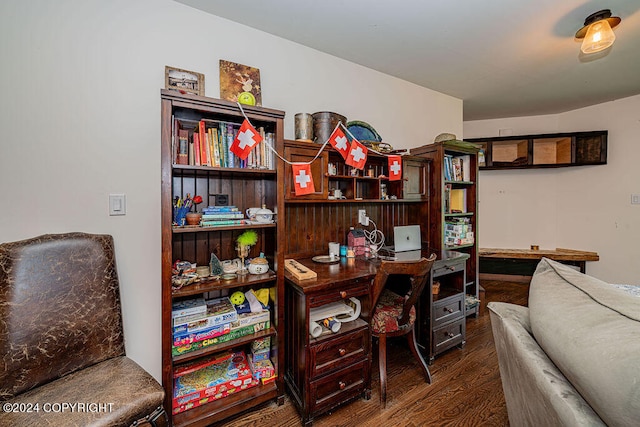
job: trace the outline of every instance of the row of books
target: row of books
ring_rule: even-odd
[[[202,216],[200,225],[203,227],[210,227],[234,225],[239,225],[248,223],[245,218],[244,213],[239,210],[236,206],[210,206],[202,210],[203,216]]]
[[[275,169],[275,155],[266,145],[270,144],[273,148],[275,141],[275,134],[266,131],[262,126],[257,129],[263,138],[263,142],[257,144],[245,160],[239,158],[229,149],[236,137],[240,125],[236,123],[201,120],[197,122],[173,118],[173,132],[172,151],[174,164],[183,165],[206,166],[228,168],[242,168]]]
[[[472,245],[474,242],[474,234],[471,219],[467,217],[458,217],[449,219],[445,222],[444,233],[444,244],[448,247],[452,247],[466,245]]]
[[[449,154],[445,154],[444,159],[444,179],[447,181],[470,181],[471,177],[471,159],[470,155],[453,156]]]

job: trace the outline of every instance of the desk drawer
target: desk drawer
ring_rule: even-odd
[[[455,346],[464,342],[465,330],[465,317],[439,328],[434,328],[433,332],[434,352],[436,354]]]
[[[310,383],[310,397],[311,413],[317,413],[323,412],[343,403],[348,400],[364,392],[367,381],[368,365],[369,361],[366,360],[356,364],[348,366],[343,369],[323,378]]]
[[[339,334],[332,338],[310,346],[310,356],[311,370],[310,375],[312,379],[336,369],[366,359],[370,351],[370,342],[368,326],[359,330],[344,334]]]
[[[368,295],[370,280],[360,281],[351,283],[347,286],[344,286],[340,288],[326,291],[321,294],[314,295],[309,298],[310,307],[315,307],[337,301],[346,300],[351,297],[359,297],[363,295]]]
[[[434,328],[438,326],[458,318],[464,317],[464,293],[460,293],[433,303],[433,324]]]
[[[437,268],[433,269],[433,278],[438,277],[443,275],[450,274],[456,272],[465,270],[466,265],[464,260],[458,261],[453,263],[449,263],[444,265]]]

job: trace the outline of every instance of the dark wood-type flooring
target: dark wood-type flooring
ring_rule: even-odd
[[[463,349],[454,348],[438,356],[430,367],[433,380],[431,385],[427,384],[417,363],[402,340],[388,342],[389,347],[387,406],[383,409],[379,400],[379,380],[377,358],[377,346],[374,344],[374,356],[372,368],[372,398],[368,401],[360,398],[314,420],[313,425],[317,427],[356,426],[380,427],[387,426],[509,426],[491,328],[489,312],[485,310],[483,315],[477,318],[470,317],[467,321],[467,342]],[[268,403],[245,414],[222,422],[219,426],[285,426],[298,427],[302,425],[297,410],[287,395],[284,405],[279,406],[274,402]],[[481,281],[481,285],[485,288],[487,301],[500,301],[526,305],[528,297],[528,284],[523,283],[496,281]]]

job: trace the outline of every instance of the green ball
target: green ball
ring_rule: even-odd
[[[254,106],[256,105],[256,101],[255,97],[252,93],[248,92],[243,92],[238,95],[238,103]]]
[[[236,305],[240,305],[244,303],[245,299],[245,297],[244,293],[240,291],[236,291],[230,296],[230,300],[232,304]]]

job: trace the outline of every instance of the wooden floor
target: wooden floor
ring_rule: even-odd
[[[492,336],[489,313],[485,310],[484,314],[478,318],[470,317],[467,321],[467,343],[463,349],[454,348],[437,357],[430,367],[433,381],[431,385],[426,383],[418,365],[403,341],[389,342],[388,381],[387,407],[383,410],[379,400],[379,379],[376,356],[374,356],[372,372],[372,398],[367,401],[361,398],[338,408],[333,412],[315,419],[313,425],[317,427],[354,426],[382,427],[395,426],[509,426],[508,419],[499,373],[498,363]],[[300,416],[287,395],[284,405],[278,407],[273,401],[243,415],[223,422],[219,426],[301,426]],[[528,285],[524,283],[493,281],[482,281],[481,285],[485,288],[487,301],[500,301],[526,305],[528,296]]]

